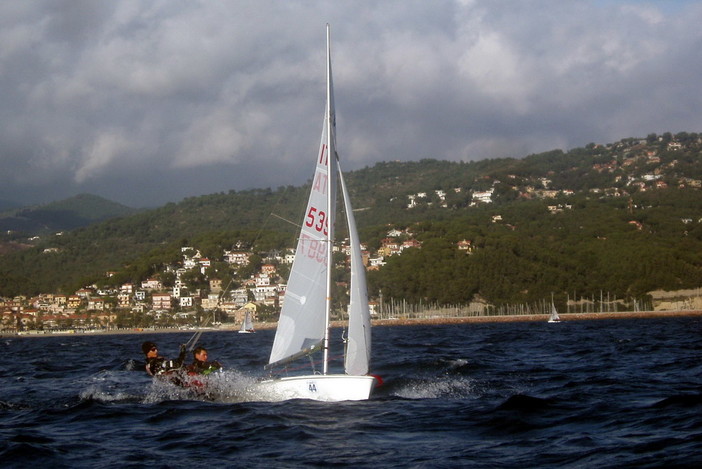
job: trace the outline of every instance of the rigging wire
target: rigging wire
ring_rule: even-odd
[[[298,228],[302,228],[302,225],[278,215],[272,212],[271,211],[270,215],[286,222],[289,223]]]
[[[233,281],[233,278],[230,278],[229,282],[218,298],[218,300],[212,313],[212,314],[207,316],[204,322],[200,325],[200,329],[194,333],[192,337],[186,342],[185,346],[188,351],[191,352],[193,351],[203,332],[202,328],[207,326],[209,322],[214,316],[215,312],[219,307],[224,296],[231,285]]]

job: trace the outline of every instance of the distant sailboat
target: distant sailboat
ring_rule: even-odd
[[[265,391],[275,393],[282,399],[304,398],[327,401],[360,400],[369,399],[377,378],[368,375],[371,349],[370,318],[365,275],[359,239],[348,194],[338,163],[335,134],[335,115],[332,82],[330,32],[327,24],[327,100],[320,148],[317,156],[311,190],[299,238],[267,369],[285,366],[293,361],[320,351],[324,354],[321,374],[309,374],[276,378],[262,382]],[[333,374],[329,373],[329,336],[332,283],[334,227],[337,190],[337,173],[343,198],[351,248],[351,277],[348,334],[345,346],[344,373]]]
[[[551,313],[548,320],[549,323],[556,323],[560,322],[560,318],[558,314],[557,310],[554,304],[552,302],[552,306]]]
[[[248,310],[246,310],[244,321],[243,320],[240,330],[237,332],[242,333],[254,333],[255,331],[251,317],[251,312]]]

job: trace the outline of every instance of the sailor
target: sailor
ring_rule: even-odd
[[[186,353],[186,346],[181,344],[180,353],[176,360],[171,360],[159,355],[157,345],[153,342],[147,341],[142,344],[142,350],[146,358],[146,372],[152,376],[156,376],[171,373],[182,368],[182,366]]]
[[[221,370],[222,366],[218,361],[207,361],[208,353],[204,347],[198,347],[193,350],[194,362],[188,366],[188,372],[191,373],[206,375]]]

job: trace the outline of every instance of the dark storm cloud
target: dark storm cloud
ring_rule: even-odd
[[[88,191],[134,206],[153,206],[189,196],[222,191],[303,183],[311,173],[310,156],[316,152],[324,102],[324,23],[331,22],[340,147],[345,169],[355,169],[382,160],[433,158],[463,160],[511,156],[669,131],[702,131],[699,75],[702,70],[702,7],[693,2],[598,1],[580,2],[474,0],[358,2],[190,1],[61,1],[4,2],[0,7],[0,198],[37,203]]]

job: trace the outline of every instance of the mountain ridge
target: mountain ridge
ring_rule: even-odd
[[[93,194],[82,193],[68,198],[43,204],[11,208],[0,213],[0,231],[19,231],[28,236],[34,236],[56,231],[71,230],[117,217],[133,214],[140,211]]]

